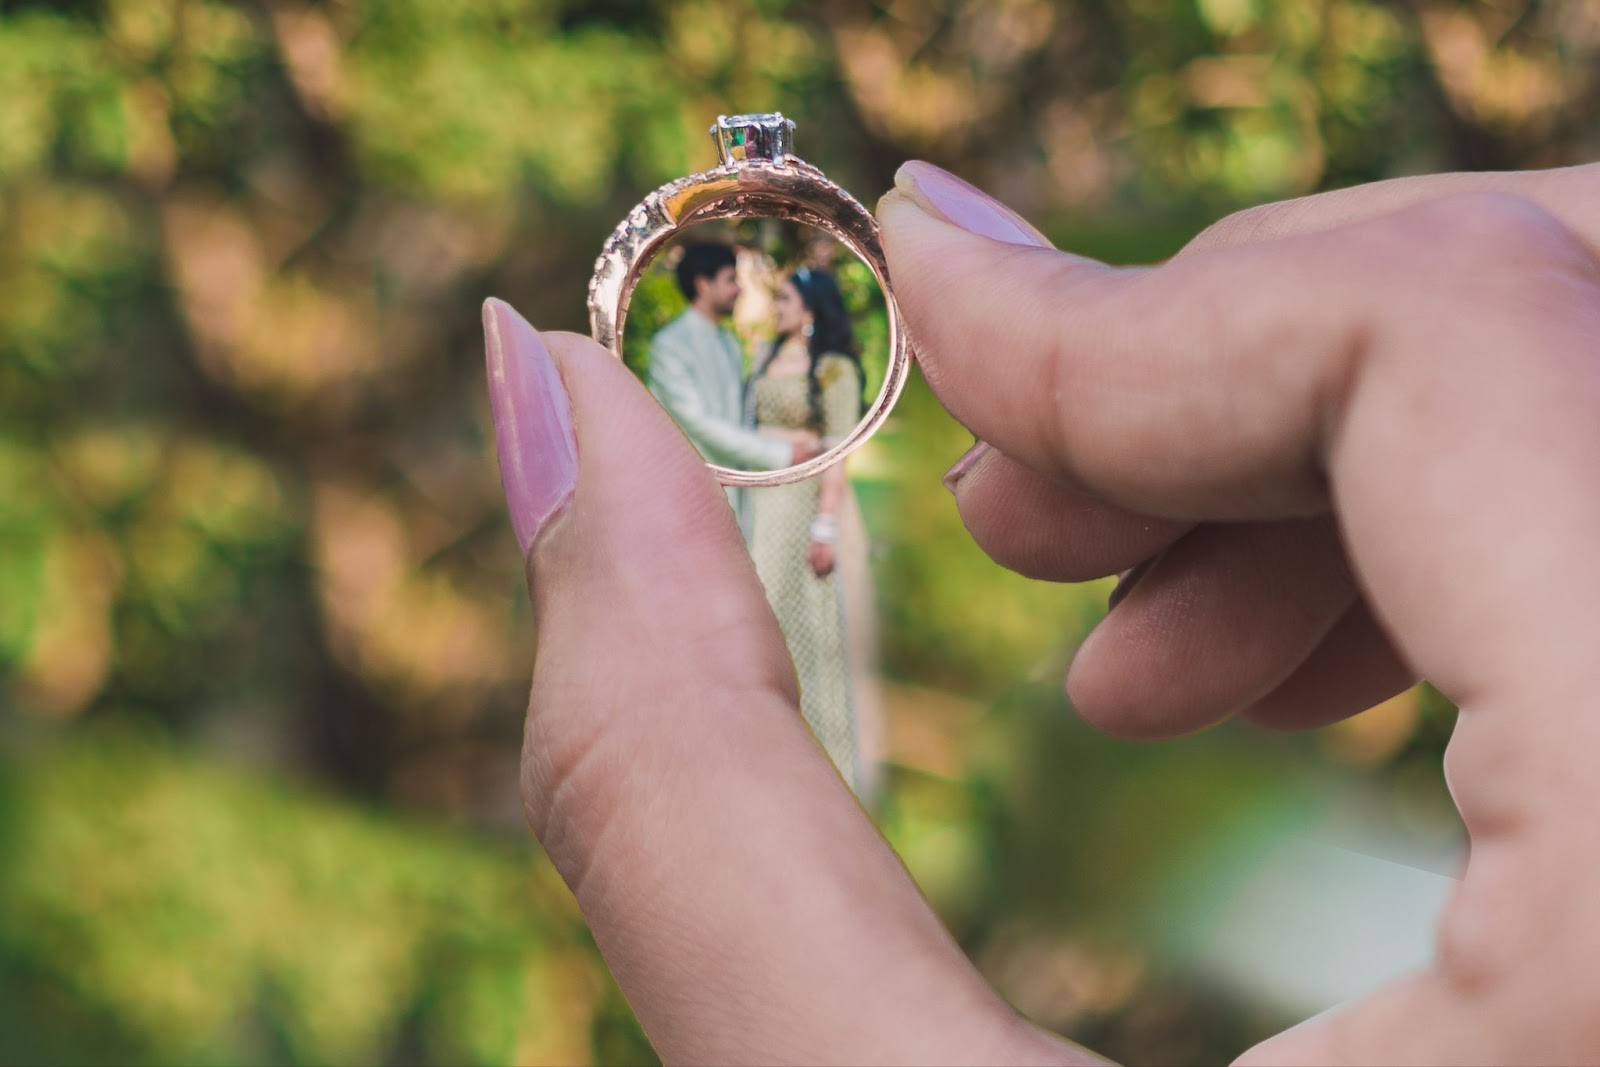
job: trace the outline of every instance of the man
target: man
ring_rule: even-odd
[[[744,424],[744,355],[740,341],[720,324],[732,313],[739,291],[733,250],[726,245],[704,243],[687,246],[676,268],[678,285],[690,307],[651,339],[648,387],[704,457],[717,465],[744,470],[774,470],[806,461],[820,452],[820,442],[815,434],[802,433],[789,440],[764,436]],[[741,493],[729,486],[728,499],[744,525]]]

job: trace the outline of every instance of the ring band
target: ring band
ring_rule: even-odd
[[[911,350],[888,277],[877,220],[856,200],[792,151],[793,122],[778,114],[720,116],[711,130],[721,161],[718,167],[673,181],[652,192],[624,218],[603,246],[590,283],[588,300],[593,338],[621,359],[623,330],[633,290],[656,252],[683,227],[724,218],[761,217],[794,221],[820,229],[849,247],[869,267],[886,300],[889,351],[884,381],[872,406],[854,430],[826,451],[803,463],[771,471],[745,471],[707,464],[723,485],[770,486],[801,480],[825,470],[864,443],[883,424],[905,384],[911,361]]]

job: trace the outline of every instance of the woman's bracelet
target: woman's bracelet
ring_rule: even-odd
[[[809,538],[812,542],[831,544],[836,542],[838,534],[838,525],[835,516],[828,514],[818,514],[812,521],[809,528]]]

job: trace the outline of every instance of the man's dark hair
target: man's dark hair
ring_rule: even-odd
[[[734,250],[727,245],[714,243],[699,243],[686,246],[676,268],[677,283],[685,298],[692,303],[695,298],[695,279],[703,277],[713,279],[722,268],[736,266],[736,260]]]

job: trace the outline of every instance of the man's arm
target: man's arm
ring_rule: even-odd
[[[692,354],[682,345],[660,335],[652,341],[648,387],[705,458],[720,465],[742,470],[773,470],[788,466],[793,462],[794,447],[785,441],[763,436],[736,423],[718,417],[710,411],[689,370]]]

